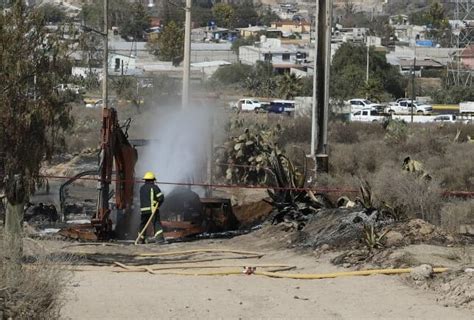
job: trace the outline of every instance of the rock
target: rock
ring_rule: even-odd
[[[347,268],[351,267],[351,264],[350,263],[344,263],[341,265],[345,268]]]
[[[325,251],[329,250],[330,246],[327,244],[323,244],[320,248],[321,251]]]
[[[389,231],[385,236],[385,244],[388,248],[389,247],[400,244],[402,241],[404,237],[403,236],[400,232],[394,231]]]
[[[424,236],[425,236],[432,233],[434,230],[434,226],[431,225],[427,223],[423,223],[425,224],[422,224],[419,230],[419,233]]]
[[[413,280],[418,281],[423,281],[431,277],[433,273],[433,269],[432,266],[425,264],[420,265],[420,266],[413,268],[410,274]]]

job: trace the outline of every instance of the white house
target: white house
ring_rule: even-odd
[[[265,37],[261,37],[261,41],[253,46],[241,46],[239,49],[239,61],[244,64],[253,65],[258,61],[270,61],[275,69],[290,69],[301,65],[306,59],[307,53],[304,51],[299,49],[294,46],[287,46],[283,47],[281,44],[281,40],[277,39],[268,39]]]
[[[137,75],[136,61],[136,57],[130,55],[126,55],[118,53],[110,53],[108,59],[108,67],[110,75]]]

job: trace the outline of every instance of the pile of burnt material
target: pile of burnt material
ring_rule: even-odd
[[[38,203],[39,204],[28,203],[25,208],[24,220],[31,223],[45,223],[49,222],[49,223],[58,221],[60,217],[56,208],[54,204],[50,204]]]
[[[163,204],[160,208],[160,217],[165,233],[165,238],[172,239],[183,238],[197,235],[203,233],[210,233],[230,231],[238,229],[238,222],[232,210],[230,199],[218,198],[200,198],[198,194],[188,188],[176,188],[167,195]]]

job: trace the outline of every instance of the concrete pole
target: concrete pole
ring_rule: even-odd
[[[327,132],[328,126],[329,104],[330,58],[331,60],[331,37],[332,15],[332,6],[333,0],[318,0],[318,8],[317,49],[317,55],[316,86],[317,114],[318,132],[316,162],[317,169],[321,172],[328,172],[329,163],[328,160],[328,136]]]
[[[103,65],[102,92],[103,106],[104,110],[108,108],[108,86],[107,82],[108,76],[108,0],[104,0],[104,17],[103,44],[104,48]]]
[[[371,38],[368,37],[370,36],[366,36],[366,41],[367,51],[366,56],[367,54],[366,61],[366,84],[368,84],[369,80],[369,76],[370,58],[370,44]]]
[[[185,30],[184,49],[183,72],[183,78],[182,101],[182,109],[189,107],[189,96],[190,74],[190,64],[191,42],[191,14],[192,0],[186,0],[185,13]]]
[[[317,144],[316,142],[317,140],[317,114],[316,110],[317,98],[316,94],[317,88],[317,77],[316,73],[317,67],[318,43],[317,38],[318,34],[317,29],[318,31],[318,4],[316,4],[315,10],[314,29],[313,33],[314,37],[314,51],[313,74],[313,88],[311,117],[312,121],[311,126],[311,148],[310,155],[314,162],[315,160]]]

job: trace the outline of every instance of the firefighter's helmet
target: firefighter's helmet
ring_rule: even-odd
[[[154,180],[156,179],[154,173],[150,171],[148,172],[146,172],[143,178],[145,180]]]

